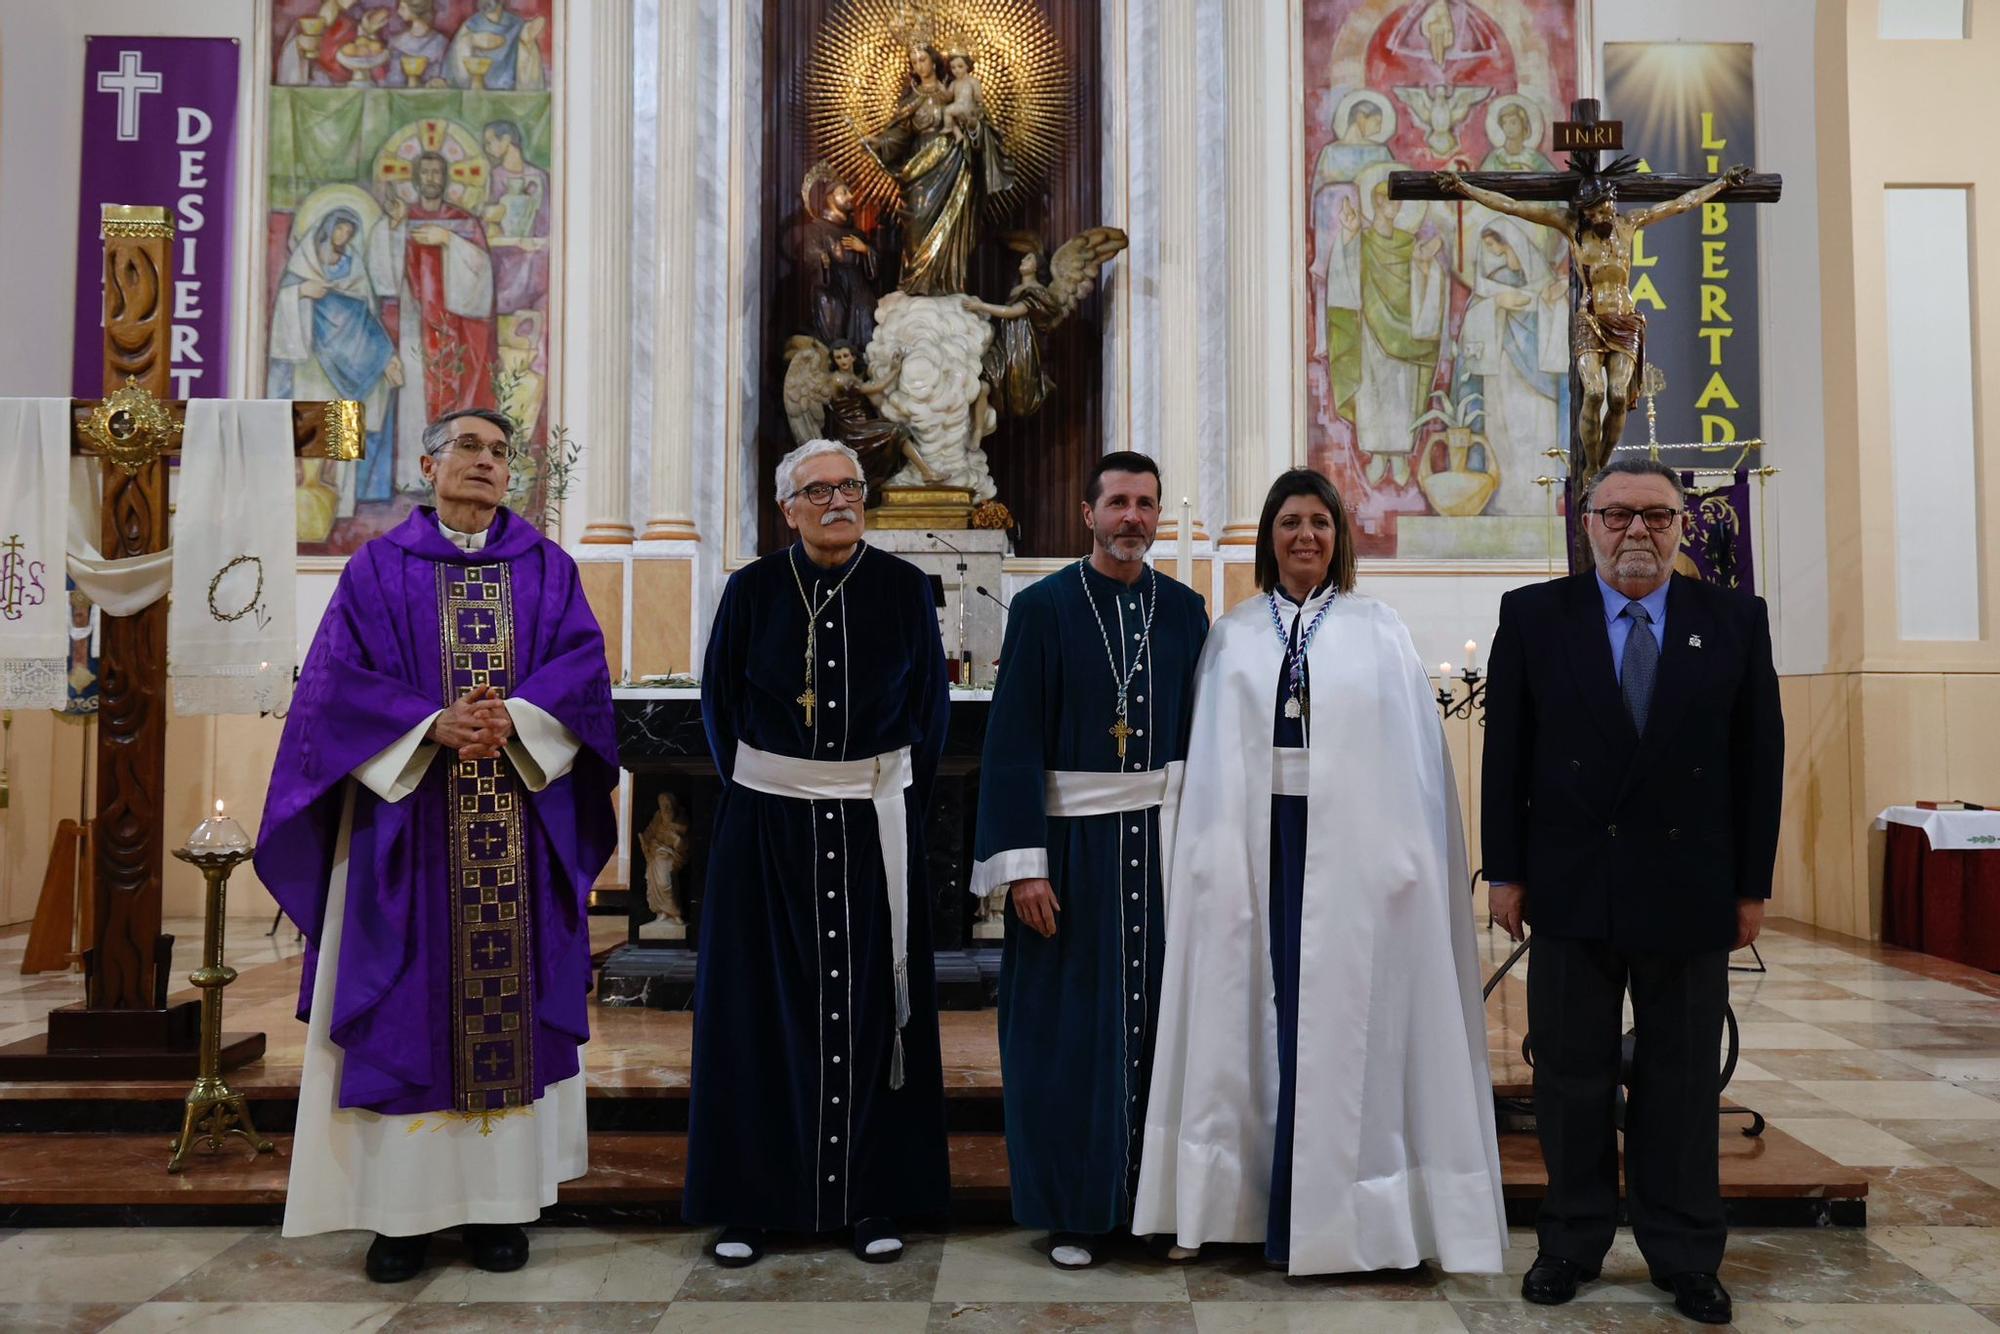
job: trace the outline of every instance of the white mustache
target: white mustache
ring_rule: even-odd
[[[841,508],[837,509],[831,509],[822,514],[820,521],[823,527],[832,525],[838,522],[854,523],[854,514],[851,508]]]

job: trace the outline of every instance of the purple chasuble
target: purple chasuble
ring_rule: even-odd
[[[415,792],[393,804],[354,784],[345,914],[330,1036],[343,1052],[339,1105],[391,1114],[439,1111],[488,1112],[526,1104],[579,1069],[577,1049],[588,1037],[589,950],[585,902],[594,879],[615,849],[615,735],[603,641],[570,556],[503,508],[481,550],[468,553],[444,538],[428,506],[351,557],[308,653],[275,764],[255,861],[259,876],[309,940],[297,1015],[307,1018],[347,777],[440,708],[480,684],[542,708],[575,734],[581,746],[569,773],[531,793],[506,757],[481,762],[436,755]]]

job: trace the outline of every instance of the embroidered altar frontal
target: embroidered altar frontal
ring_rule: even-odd
[[[451,800],[453,1105],[461,1112],[479,1113],[529,1105],[533,1094],[530,912],[519,783],[505,756],[453,763]],[[511,684],[512,612],[509,572],[504,564],[465,567],[439,565],[446,696],[456,701],[483,684],[503,698]]]

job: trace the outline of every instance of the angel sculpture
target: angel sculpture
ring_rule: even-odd
[[[837,340],[830,346],[809,335],[796,335],[786,343],[787,368],[782,394],[790,428],[797,444],[824,437],[844,442],[858,454],[871,494],[878,493],[887,480],[908,465],[915,467],[928,483],[939,479],[922,457],[907,427],[880,417],[877,409],[881,396],[895,385],[902,365],[899,354],[879,379],[867,382],[858,370],[855,349],[846,340]]]
[[[972,414],[978,436],[989,434],[996,424],[996,407],[1019,417],[1038,412],[1054,386],[1042,370],[1042,340],[1071,315],[1091,292],[1105,262],[1128,246],[1127,234],[1118,228],[1098,227],[1082,231],[1057,249],[1050,261],[1050,282],[1040,281],[1041,246],[1032,234],[1013,234],[1006,239],[1009,247],[1021,252],[1020,277],[1005,306],[990,305],[969,294],[960,298],[966,309],[1001,321],[1001,335],[989,344],[984,360],[981,392]]]
[[[1414,114],[1426,131],[1426,144],[1438,159],[1448,159],[1459,150],[1457,131],[1474,107],[1488,98],[1494,92],[1491,87],[1470,85],[1455,87],[1439,83],[1428,89],[1421,86],[1399,86],[1394,89],[1395,94]]]

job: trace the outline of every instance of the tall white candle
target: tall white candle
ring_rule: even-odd
[[[1467,640],[1464,645],[1465,655],[1465,666],[1468,671],[1476,670],[1479,664],[1478,655],[1478,643],[1473,640]]]
[[[1189,498],[1183,497],[1178,539],[1177,577],[1184,586],[1192,587],[1192,553],[1191,504]]]

